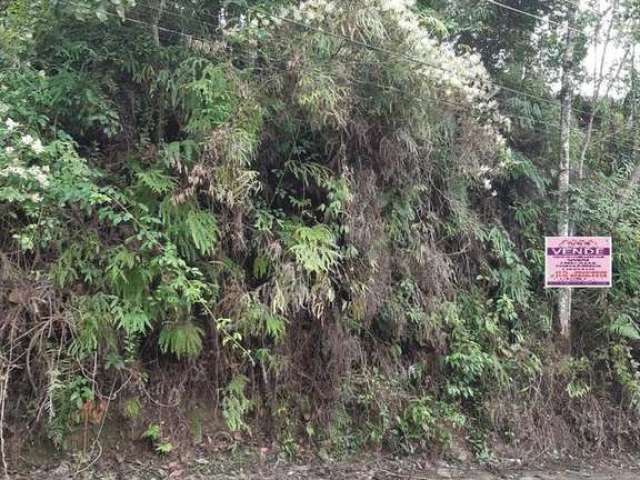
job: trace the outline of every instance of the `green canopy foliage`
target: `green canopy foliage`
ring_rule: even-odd
[[[586,137],[585,173],[572,192],[576,233],[614,237],[614,289],[576,293],[574,358],[563,358],[555,351],[552,332],[553,294],[542,289],[544,236],[555,230],[559,107],[554,96],[561,27],[538,18],[562,19],[561,2],[504,2],[529,16],[485,2],[375,0],[290,2],[131,0],[11,0],[0,5],[0,368],[9,380],[3,396],[13,399],[9,419],[34,418],[59,446],[105,395],[131,419],[171,394],[177,411],[193,397],[209,398],[232,432],[264,428],[290,455],[305,441],[343,453],[374,445],[412,450],[446,446],[456,432],[466,431],[477,454],[485,454],[489,434],[535,442],[553,425],[571,433],[556,440],[601,449],[614,439],[636,442],[639,431],[624,421],[636,418],[640,391],[637,360],[640,215],[636,186],[638,173],[637,86],[635,64],[620,69],[626,98],[576,99],[572,139],[577,160]],[[595,425],[587,420],[592,411],[619,413],[612,425]],[[596,129],[587,136],[588,113],[596,112]],[[575,62],[585,55],[586,38],[580,38]],[[625,4],[626,20],[633,24],[638,12]],[[174,447],[155,429],[152,441]]]

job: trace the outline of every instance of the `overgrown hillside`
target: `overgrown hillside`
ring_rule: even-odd
[[[614,288],[574,291],[571,354],[558,345],[554,331],[556,292],[543,289],[543,236],[556,234],[560,146],[558,85],[568,2],[510,1],[511,11],[489,2],[376,0],[283,2],[132,0],[11,0],[0,2],[0,421],[4,462],[16,458],[25,440],[43,435],[61,449],[73,445],[92,452],[103,429],[115,424],[147,438],[158,452],[207,443],[202,439],[228,430],[238,440],[271,438],[283,454],[294,456],[304,449],[321,449],[333,457],[372,448],[443,451],[453,442],[463,442],[483,459],[497,443],[543,452],[604,451],[638,445],[640,386],[637,361],[640,269],[640,238],[638,96],[634,46],[640,17],[638,2],[615,2],[613,14],[625,53],[611,78],[602,73],[600,96],[574,96],[571,114],[571,224],[576,234],[613,236]],[[586,9],[570,27],[576,30],[572,67],[576,85],[589,74],[579,67],[589,48],[586,31],[602,19]]]

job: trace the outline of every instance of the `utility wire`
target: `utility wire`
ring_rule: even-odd
[[[211,43],[211,40],[197,37],[191,34],[153,24],[129,17],[125,17],[125,20],[137,24],[144,25],[151,28],[158,28],[158,30],[168,33],[178,35],[188,40],[198,40],[205,43]],[[372,86],[376,86],[382,89],[391,90],[406,94],[406,92],[396,87],[388,86],[378,83],[347,78],[347,80],[354,83],[366,84]],[[460,109],[468,109],[470,105],[450,101],[434,97],[428,97],[438,102]],[[510,118],[517,118],[527,122],[536,123],[535,119],[515,115],[511,115]],[[110,16],[122,20],[121,16],[108,12],[104,12]],[[271,66],[271,68],[282,71],[289,71],[288,69]],[[413,97],[414,100],[422,101],[426,99],[419,97]],[[548,122],[539,121],[544,125],[549,125]],[[258,53],[265,54],[264,50],[258,50]],[[442,88],[434,88],[437,90],[442,91]],[[248,60],[246,58],[242,60]]]
[[[308,30],[317,31],[328,35],[335,36],[348,42],[374,50],[387,51],[387,49],[370,45],[363,42],[356,41],[344,36],[310,26],[300,22],[283,17],[277,16],[254,8],[253,10],[273,18],[279,19],[285,22],[298,25]],[[211,41],[203,38],[199,38],[193,35],[163,27],[158,25],[158,30],[182,36],[190,40],[199,40],[204,43],[211,43]],[[507,115],[513,119],[520,119],[527,123],[536,123],[546,126],[550,126],[559,129],[559,124],[555,124],[541,120],[537,120],[512,114]],[[495,85],[500,86],[504,89],[519,94],[533,97],[539,100],[553,105],[557,105],[554,101],[530,94],[491,82]],[[124,20],[152,27],[156,26],[146,22],[128,17]],[[397,52],[389,51],[391,53],[414,62],[425,63],[419,59],[408,57]],[[452,74],[459,74],[450,70],[437,66],[439,69]],[[576,109],[572,110],[577,113],[590,114],[592,113]],[[122,19],[117,15],[108,12],[104,12],[115,18]],[[582,132],[582,130],[576,127],[571,127],[572,130]],[[151,6],[146,8],[154,10]],[[458,108],[463,105],[457,104]],[[447,102],[441,99],[438,101]],[[170,2],[176,5],[175,2]],[[214,28],[221,29],[214,26]]]
[[[396,55],[414,62],[428,66],[432,66],[431,64],[407,55],[380,47],[373,46],[366,43],[351,39],[345,36],[307,25],[301,22],[270,14],[261,10],[253,9],[267,16],[300,26],[306,29],[333,36],[370,50],[379,51]],[[186,38],[191,41],[198,40],[206,44],[212,41],[182,32],[139,20],[127,16],[124,20],[154,28],[158,28],[159,31],[175,34]],[[507,114],[510,118],[523,120],[524,122],[541,124],[547,127],[560,128],[559,124],[534,119],[511,114]],[[492,82],[495,85],[500,86],[505,90],[532,97],[551,104],[556,105],[556,103],[550,100],[497,84]],[[448,104],[451,106],[469,108],[465,105],[451,102],[441,99],[436,99],[442,103]],[[106,11],[105,13],[117,19],[122,20],[121,16]],[[433,66],[449,73],[457,74],[459,73],[437,66]],[[589,114],[589,112],[574,109],[574,112]],[[575,127],[569,127],[575,131],[582,132],[581,128]],[[377,84],[377,86],[384,89],[388,89],[388,86]],[[66,3],[78,5],[72,1],[68,0]],[[145,8],[153,10],[150,6]],[[414,97],[420,101],[420,97]]]
[[[194,40],[198,40],[204,43],[211,43],[211,40],[204,39],[190,34],[157,25],[157,29],[161,31],[181,36],[191,41]],[[559,128],[559,125],[555,125],[545,121],[511,114],[509,118],[520,119],[529,123],[538,123],[547,126],[554,126]],[[126,16],[124,20],[143,25],[152,28],[156,28],[156,25]],[[468,106],[460,103],[451,102],[441,99],[437,100],[441,102],[459,108],[468,108]],[[108,15],[114,18],[122,20],[121,16],[108,12],[104,12]],[[373,47],[362,42],[354,41],[358,44],[365,45],[371,49],[378,49],[378,47]],[[457,73],[450,70],[440,68],[440,69],[450,73],[456,74]],[[384,88],[389,88],[386,86],[378,84],[379,87]],[[69,1],[66,2],[72,4],[75,2]],[[536,97],[542,100],[544,100],[543,97]],[[260,53],[265,53],[261,49]],[[348,37],[344,37],[346,40]],[[284,71],[286,69],[280,69]],[[413,97],[417,99],[419,97]]]
[[[459,74],[450,70],[444,69],[438,65],[434,65],[419,59],[412,58],[405,54],[378,47],[351,39],[348,37],[305,24],[296,20],[280,16],[264,10],[259,7],[247,7],[248,11],[260,13],[273,19],[277,19],[285,22],[295,24],[304,28],[331,36],[337,36],[342,39],[370,49],[378,49],[389,54],[394,54],[411,61],[418,62],[426,66],[437,68],[450,73]],[[589,34],[583,30],[578,29],[566,26],[561,22],[550,19],[521,10],[502,3],[495,0],[484,0],[495,5],[523,15],[531,16],[544,22],[550,22],[588,36]],[[538,96],[500,84],[494,81],[489,81],[495,86],[519,95],[529,96],[538,100],[546,102],[557,102],[558,100]],[[580,6],[577,2],[569,0],[564,0],[568,5]],[[180,8],[184,8],[174,1],[168,0],[168,3]],[[598,12],[590,7],[585,8],[601,16],[603,12]],[[204,13],[206,17],[217,20],[213,15]],[[588,114],[588,112],[573,109],[579,113]],[[467,78],[473,80],[472,76]]]
[[[448,73],[464,77],[468,81],[475,81],[475,77],[466,75],[461,72],[456,72],[436,64],[412,56],[405,53],[369,44],[365,42],[353,39],[345,35],[309,25],[303,22],[290,18],[277,15],[257,7],[248,7],[247,10],[267,16],[267,17],[300,27],[306,30],[318,33],[345,41],[354,45],[371,51],[375,51],[406,60],[416,64]],[[497,82],[492,80],[488,80],[485,82],[496,88],[518,95],[522,95],[541,102],[557,105],[559,100],[544,97],[519,90]],[[589,112],[574,109],[574,112],[588,114]]]
[[[371,45],[334,32],[328,31],[317,27],[313,27],[304,23],[289,18],[276,15],[255,7],[250,7],[248,10],[261,13],[268,17],[299,26],[310,31],[313,31],[337,38],[367,49],[384,53],[413,62],[417,64],[433,68],[456,75],[463,75],[459,73],[397,51]],[[488,83],[505,91],[524,96],[546,103],[556,106],[560,103],[557,99],[550,99],[512,88],[489,79]],[[572,108],[572,112],[587,115],[594,114],[580,109]],[[466,76],[466,79],[473,81],[475,78]],[[526,14],[526,12],[516,9],[518,12]],[[495,3],[500,3],[493,0],[486,0]],[[544,20],[543,16],[538,18]],[[556,23],[561,25],[560,21]]]
[[[161,31],[178,35],[183,37],[190,41],[198,40],[206,44],[211,44],[211,40],[200,38],[191,34],[186,34],[183,32],[167,28],[160,25],[155,25],[136,19],[129,17],[125,17],[125,21],[156,28]],[[538,129],[530,127],[527,129],[542,133],[546,133],[549,126],[559,130],[559,124],[517,115],[512,113],[507,112],[506,114],[509,118],[521,120],[526,124],[540,124],[547,128],[542,129]],[[440,98],[431,97],[427,98],[413,97],[417,100],[422,103],[426,102],[433,106],[437,102],[458,108],[468,108],[468,106],[458,103],[451,102]],[[352,83],[356,83],[374,85],[382,89],[390,90],[405,93],[403,90],[383,85],[377,83],[351,79]],[[618,130],[611,133],[606,137],[595,142],[596,145],[603,143],[610,137],[622,131]],[[122,20],[121,16],[106,12],[105,13],[117,19]],[[581,129],[577,127],[570,127],[570,130],[583,133]],[[309,26],[299,22],[291,21],[293,23],[298,24],[308,29]],[[147,6],[143,6],[149,10],[160,11]],[[210,24],[196,20],[198,23],[214,26]],[[510,89],[515,92],[527,95],[526,93]],[[587,114],[588,112],[573,109],[576,111]],[[377,49],[375,47],[364,44],[369,48]],[[634,151],[640,151],[640,149],[634,148],[630,149]],[[344,37],[344,39],[352,42],[348,37]],[[603,132],[599,129],[595,129],[596,132]],[[323,33],[331,33],[317,29]],[[213,27],[220,31],[220,27]],[[542,100],[546,100],[541,97],[536,97]],[[632,132],[637,135],[639,132]],[[554,102],[547,101],[549,104]],[[358,45],[363,42],[357,42]],[[286,69],[279,69],[283,71]]]
[[[443,104],[458,110],[468,110],[473,108],[472,105],[455,102],[437,97],[424,95],[423,97],[412,97],[412,99],[422,104],[427,104],[435,108],[442,113],[452,113],[442,108]],[[517,119],[528,125],[527,129],[541,133],[547,133],[549,126],[556,129],[560,126],[556,124],[514,114],[507,114],[506,116],[513,120]],[[406,95],[406,91],[396,87],[375,82],[363,80],[355,79],[351,77],[345,77],[340,79],[351,85],[363,85],[374,86],[382,90],[398,92]],[[205,39],[200,39],[190,34],[157,25],[158,30],[180,36],[190,41],[197,40],[204,42],[210,43],[210,41]],[[156,27],[155,25],[136,19],[127,16],[126,21],[130,22],[148,27]],[[39,60],[38,63],[51,68],[56,68],[50,62]],[[284,72],[291,71],[285,68],[277,67],[272,65],[268,68]],[[108,12],[104,12],[109,16],[121,20],[121,16]],[[541,124],[544,128],[536,128],[530,125]],[[264,69],[260,67],[248,67],[249,69],[260,70]],[[251,58],[240,59],[251,61]],[[434,90],[443,91],[439,87]],[[265,51],[259,50],[263,55]]]
[[[176,21],[182,21],[185,17],[181,14],[170,10],[166,8],[161,10],[142,3],[137,3],[136,6],[139,6],[149,11],[162,14],[163,15],[169,15],[178,20]],[[205,28],[210,31],[215,31],[220,30],[220,28],[208,22],[203,21],[191,16],[192,17],[187,17],[190,21],[197,22],[200,26]]]
[[[404,59],[413,63],[456,75],[465,76],[459,72],[455,72],[451,70],[424,60],[414,57],[405,53],[396,51],[382,47],[371,45],[367,43],[352,39],[344,35],[333,32],[308,25],[304,23],[288,18],[270,14],[261,10],[258,10],[262,13],[284,22],[299,26],[305,29],[343,40],[360,47]],[[547,103],[556,104],[556,101],[515,89],[491,80],[486,81],[493,86],[512,93],[529,97]],[[467,76],[465,80],[474,81],[475,77]]]
[[[494,5],[504,9],[524,15],[541,21],[550,24],[555,24],[574,32],[586,35],[586,34],[583,30],[579,29],[566,25],[562,22],[557,21],[552,19],[543,17],[539,15],[527,12],[517,8],[507,5],[496,0],[484,0],[487,2]]]
[[[277,19],[281,21],[299,26],[310,31],[313,31],[344,40],[357,46],[395,56],[425,66],[443,71],[451,74],[464,76],[463,74],[408,55],[381,47],[374,46],[367,43],[352,39],[346,36],[308,25],[304,23],[289,18],[276,15],[256,7],[249,7],[248,10],[260,13],[273,19]],[[519,90],[491,80],[486,83],[489,83],[495,87],[514,94],[528,97],[535,100],[556,106],[560,102],[556,99],[551,99]],[[485,0],[490,2],[508,7],[523,14],[532,15],[527,12],[507,6],[493,0]],[[593,113],[572,107],[572,111],[577,114],[588,115]],[[206,22],[201,22],[209,25],[217,29],[221,28]],[[472,77],[467,76],[466,79],[471,81],[476,80]],[[180,6],[176,3],[170,0],[168,1],[175,6]],[[545,20],[543,17],[535,16],[540,19]],[[205,16],[213,18],[210,14]],[[559,21],[554,23],[562,24]],[[146,8],[153,9],[147,6]]]

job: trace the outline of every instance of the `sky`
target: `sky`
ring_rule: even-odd
[[[594,71],[600,71],[600,65],[604,55],[604,72],[608,72],[615,73],[621,60],[624,58],[624,48],[616,42],[610,42],[605,52],[603,46],[606,32],[611,21],[611,15],[609,14],[603,18],[603,24],[601,28],[600,40],[592,43],[583,65],[592,78]],[[591,9],[598,11],[606,11],[611,5],[611,0],[580,0],[582,10],[587,12]],[[594,91],[595,86],[593,81],[586,81],[580,87],[581,94],[592,96]],[[612,88],[610,94],[612,97],[618,97],[626,93]],[[600,90],[600,95],[604,94],[608,86],[604,84]],[[617,33],[614,28],[611,35],[615,37]]]

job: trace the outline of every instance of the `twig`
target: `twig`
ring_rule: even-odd
[[[0,394],[0,448],[2,460],[4,475],[6,479],[9,479],[8,468],[6,457],[5,447],[4,430],[4,426],[5,408],[8,384],[9,374],[9,364],[7,364],[6,372],[5,373],[2,384],[2,388]]]
[[[0,450],[3,467],[4,475],[7,480],[10,478],[8,472],[8,465],[6,457],[4,430],[5,421],[6,401],[11,368],[14,344],[13,339],[15,331],[15,322],[14,322],[11,329],[9,344],[9,355],[8,360],[6,363],[6,371],[2,380],[2,388],[0,394]]]
[[[106,407],[102,415],[100,426],[97,433],[91,448],[93,449],[97,446],[99,450],[98,455],[90,462],[82,468],[76,471],[76,476],[92,467],[100,458],[103,450],[99,439],[101,435],[106,419],[115,388],[116,380],[114,380],[112,384],[111,390],[108,398]]]

